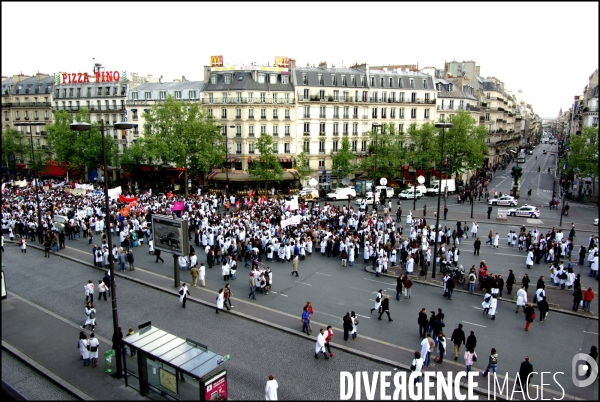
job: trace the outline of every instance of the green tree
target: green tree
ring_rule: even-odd
[[[417,123],[412,123],[408,129],[408,133],[410,140],[409,151],[407,156],[410,160],[410,164],[416,169],[428,169],[434,166],[436,159],[438,159],[440,154],[437,143],[435,139],[437,132],[434,125],[428,122],[417,128]]]
[[[452,119],[453,127],[449,129],[445,129],[444,140],[444,159],[448,158],[448,172],[450,176],[481,167],[485,156],[488,150],[485,140],[488,134],[486,128],[478,125],[475,119],[467,111],[459,111]],[[437,143],[438,149],[441,149],[442,133],[442,127],[438,129]]]
[[[599,143],[598,137],[599,133],[598,128],[588,127],[584,127],[581,134],[573,134],[569,136],[569,146],[570,150],[568,154],[568,160],[562,158],[558,165],[562,168],[568,161],[567,171],[567,176],[572,177],[575,171],[579,172],[580,177],[590,177],[594,179],[598,177],[598,167],[599,159],[598,155]]]
[[[129,171],[135,171],[139,169],[140,165],[149,163],[150,161],[147,155],[146,150],[144,144],[144,140],[145,139],[141,138],[129,146],[125,148],[120,156],[120,164],[125,167]]]
[[[103,153],[101,128],[99,123],[94,123],[90,131],[75,131],[70,128],[73,118],[69,112],[65,111],[54,112],[54,124],[48,126],[48,142],[50,145],[56,161],[68,163],[72,166],[78,167],[83,171],[86,167],[89,169],[98,168],[103,162]],[[118,147],[105,130],[105,144],[107,165],[114,166],[118,161]],[[78,122],[83,122],[90,123],[90,118],[88,110],[83,107],[80,112],[75,115],[74,120]]]
[[[143,147],[150,161],[160,161],[167,164],[173,164],[179,168],[184,168],[185,195],[188,194],[187,180],[190,173],[207,172],[214,166],[223,162],[225,150],[221,131],[214,118],[197,103],[188,103],[176,100],[170,95],[164,102],[154,105],[144,116],[146,120]]]
[[[8,173],[9,172],[14,169],[17,161],[24,161],[24,157],[27,148],[27,144],[23,139],[23,135],[16,130],[11,128],[7,128],[2,132],[1,141],[2,160],[6,165]]]
[[[310,163],[309,156],[303,150],[297,157],[294,161],[294,167],[298,172],[301,180],[305,180],[309,178],[313,171],[310,166],[309,161]]]
[[[333,154],[332,159],[332,173],[338,173],[338,186],[340,185],[339,181],[341,177],[346,177],[355,172],[356,171],[355,156],[351,149],[351,145],[350,141],[347,137],[343,137],[341,145],[338,149],[337,153]]]
[[[404,134],[399,132],[392,123],[382,125],[380,128],[374,127],[368,134],[370,138],[369,152],[369,156],[360,160],[359,167],[364,172],[375,181],[380,178],[386,177],[393,178],[398,176],[400,171],[407,161],[408,156],[405,142],[406,139]]]
[[[275,181],[279,183],[283,178],[283,169],[277,157],[273,151],[273,141],[271,136],[262,132],[256,143],[256,149],[260,155],[260,159],[255,159],[249,166],[249,175],[258,179],[264,182],[266,189],[268,181]]]

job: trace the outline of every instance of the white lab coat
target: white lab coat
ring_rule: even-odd
[[[217,309],[223,309],[224,305],[224,293],[222,292],[218,294],[216,301],[216,305]]]
[[[375,298],[375,300],[377,300],[378,297],[380,300],[379,302],[375,301],[374,307],[373,308],[377,310],[379,310],[379,308],[381,305],[381,301],[383,297],[383,295],[382,294],[378,292]]]
[[[526,261],[526,265],[533,265],[534,263],[534,258],[533,251],[529,251],[527,255]]]
[[[205,266],[203,265],[201,265],[198,267],[199,271],[199,280],[203,281],[204,279],[205,281]]]
[[[519,289],[517,292],[517,306],[525,306],[527,303],[528,302],[527,293],[524,289]]]
[[[498,302],[496,298],[492,297],[490,300],[489,307],[488,315],[493,316],[496,314],[497,302]]]
[[[278,385],[277,381],[275,379],[267,381],[267,382],[265,386],[265,400],[278,400],[277,393]]]
[[[326,353],[325,346],[325,334],[323,334],[319,333],[319,336],[318,334],[317,339],[315,347],[315,354],[317,354],[320,352]]]

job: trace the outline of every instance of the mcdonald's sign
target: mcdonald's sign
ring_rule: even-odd
[[[211,64],[209,65],[212,67],[223,67],[223,56],[221,55],[217,55],[219,56],[211,56],[210,61]]]
[[[289,59],[288,57],[280,56],[276,56],[274,66],[277,67],[282,67],[287,68],[289,64]]]

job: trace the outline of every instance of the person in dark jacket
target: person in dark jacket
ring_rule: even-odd
[[[106,271],[106,273],[104,277],[103,276],[103,281],[107,288],[108,297],[111,297],[111,279],[109,271]]]
[[[390,297],[391,296],[387,295],[383,299],[381,305],[381,310],[378,320],[382,320],[381,316],[385,313],[387,314],[389,322],[390,321],[394,321],[392,320],[389,311],[389,303]]]
[[[512,269],[510,269],[509,272],[509,274],[506,281],[507,294],[511,294],[513,286],[516,280]]]
[[[419,333],[419,334],[421,338],[425,338],[426,335],[428,331],[428,319],[426,313],[426,309],[422,308],[418,315]]]
[[[347,312],[343,319],[344,340],[348,342],[350,331],[351,333],[353,328],[351,319],[350,312]]]
[[[533,322],[535,318],[535,311],[532,303],[530,303],[525,307],[524,311],[526,322],[525,330],[528,331],[530,326],[531,322]]]
[[[438,343],[438,334],[442,332],[443,331],[443,327],[445,327],[445,323],[444,323],[442,318],[438,317],[436,317],[436,318],[433,325],[434,341],[437,347]]]
[[[583,299],[583,295],[582,291],[580,287],[576,287],[574,292],[573,307],[573,311],[577,312],[581,302]]]
[[[447,281],[446,284],[447,296],[449,300],[452,300],[453,292],[455,287],[455,283],[453,278],[454,277],[450,276]]]
[[[542,298],[544,299],[538,301],[538,307],[540,315],[540,322],[544,321],[546,318],[549,308],[548,302],[547,302],[546,298]]]
[[[433,334],[434,325],[437,318],[436,319],[436,315],[435,311],[431,311],[428,323],[428,333],[432,334],[432,337],[434,337]]]
[[[497,279],[498,285],[499,293],[498,297],[502,297],[503,291],[504,286],[505,282],[501,275],[497,275]]]
[[[475,240],[474,245],[474,255],[475,255],[479,256],[479,252],[481,247],[481,241],[479,237]]]
[[[517,385],[522,389],[524,388],[523,385],[525,383],[528,388],[532,375],[533,371],[533,367],[530,361],[530,360],[529,356],[526,356],[524,361],[521,363],[519,371],[519,381]]]
[[[526,293],[528,291],[528,287],[530,282],[530,280],[527,274],[525,273],[523,276],[522,281],[522,285],[525,289]]]
[[[536,290],[542,288],[540,289],[545,289],[544,276],[541,276],[538,280],[536,286]]]
[[[462,324],[458,324],[458,328],[455,329],[452,334],[451,339],[454,343],[454,360],[457,360],[460,349],[461,344],[465,345],[465,334],[462,328],[463,326]]]
[[[470,335],[467,337],[466,342],[466,349],[472,348],[472,350],[475,350],[477,342],[477,340],[474,334],[474,331],[470,331]]]
[[[156,261],[154,262],[158,263],[159,259],[162,263],[164,263],[164,259],[161,256],[161,251],[157,249],[154,250],[154,254],[156,257]]]
[[[402,287],[403,289],[404,274],[402,274],[397,278],[396,295],[396,300],[401,301]]]

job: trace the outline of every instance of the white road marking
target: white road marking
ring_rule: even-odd
[[[313,286],[311,284],[303,283],[304,282],[294,281],[297,283],[304,284],[302,285]]]
[[[368,316],[364,316],[362,315],[356,314],[356,316],[359,316],[367,319],[371,319],[372,318]]]
[[[288,295],[281,293],[280,293],[274,291],[270,291],[275,294],[279,294],[281,296],[288,297]]]
[[[470,322],[462,321],[464,323],[477,326],[480,327],[487,328],[487,326],[479,325],[480,324],[475,324]]]
[[[318,272],[314,272],[317,274],[321,274],[322,275],[331,277],[331,275]]]
[[[364,292],[368,292],[372,294],[376,293],[376,291],[373,291],[361,289],[353,287],[349,287],[352,289],[359,290]]]
[[[585,333],[589,333],[593,334],[598,335],[598,333],[587,331],[582,331]]]

